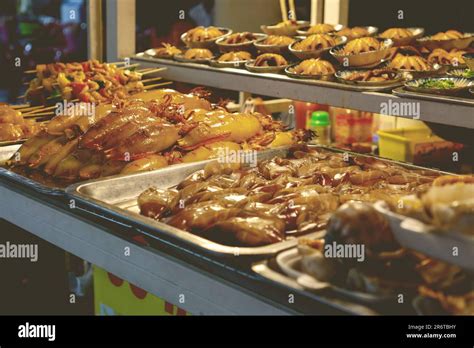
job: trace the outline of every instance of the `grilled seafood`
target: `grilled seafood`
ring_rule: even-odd
[[[326,34],[335,31],[335,26],[331,24],[324,23],[320,23],[318,24],[313,25],[307,30],[308,34]]]
[[[363,38],[358,38],[351,41],[344,45],[343,50],[342,50],[344,54],[349,55],[364,53],[379,50],[381,46],[379,41],[372,37],[361,37]]]
[[[346,36],[350,40],[357,38],[363,37],[369,35],[369,31],[364,27],[354,27],[352,28],[344,28],[337,32],[336,31],[336,35],[341,36]]]
[[[291,44],[295,41],[293,38],[286,36],[269,35],[269,36],[262,41],[261,44],[267,45],[278,46],[287,46]]]
[[[28,120],[24,119],[22,113],[18,110],[14,109],[8,105],[0,105],[0,141],[13,141],[28,138],[39,132],[43,128],[40,124],[32,120]]]
[[[11,163],[15,169],[25,169],[30,173],[43,173],[61,182],[76,181],[123,173],[157,169],[170,164],[195,161],[216,157],[229,152],[238,152],[242,150],[258,150],[268,147],[295,143],[306,139],[306,133],[302,131],[285,132],[281,123],[274,121],[271,117],[256,113],[229,113],[224,108],[212,105],[205,99],[198,96],[205,94],[203,90],[195,90],[188,94],[184,94],[168,89],[136,94],[131,98],[113,103],[98,104],[93,115],[82,114],[82,108],[75,108],[76,114],[55,116],[44,131],[27,141],[12,158]]]
[[[218,59],[219,62],[232,62],[239,61],[250,60],[252,57],[250,53],[245,51],[238,51],[236,52],[228,52],[221,55]]]
[[[242,32],[238,33],[234,33],[228,36],[223,42],[227,44],[237,44],[249,42],[253,41],[257,38],[256,37],[253,33],[249,32]]]
[[[172,58],[174,55],[183,53],[182,52],[182,51],[176,47],[168,43],[162,43],[162,47],[154,49],[155,55],[160,58]]]
[[[255,61],[255,66],[260,66],[260,67],[264,66],[268,67],[273,66],[283,66],[288,65],[288,63],[286,59],[281,55],[272,53],[265,53],[258,56]]]
[[[183,57],[187,59],[210,59],[213,57],[213,53],[210,50],[202,48],[193,48],[189,49],[185,52]]]
[[[186,35],[184,41],[187,42],[201,42],[214,39],[219,37],[223,35],[224,34],[219,28],[211,26],[209,27],[198,26],[186,32]]]
[[[309,149],[305,147],[295,147],[288,158],[276,158],[259,162],[258,167],[242,167],[240,163],[223,163],[219,161],[209,163],[204,169],[193,174],[171,190],[151,189],[157,202],[155,207],[152,199],[146,199],[146,207],[140,197],[138,203],[143,214],[188,231],[230,244],[247,245],[263,245],[276,242],[295,234],[303,234],[324,229],[331,214],[343,203],[351,200],[369,202],[384,199],[393,204],[397,204],[397,199],[408,192],[416,192],[421,185],[432,182],[436,177],[411,171],[406,168],[375,159],[357,156],[345,160],[342,154],[319,149]],[[366,212],[366,216],[361,222],[359,231],[351,237],[365,243],[370,243],[374,252],[387,251],[381,246],[395,244],[390,233],[375,234],[368,230],[367,223],[370,214]],[[393,184],[389,183],[389,178],[402,175],[405,179],[403,183]],[[350,213],[347,218],[336,220],[332,223],[350,221]],[[150,197],[150,191],[145,191],[143,198]],[[182,202],[180,208],[176,205],[178,201]],[[223,144],[219,146],[230,146],[230,144]]]
[[[410,195],[402,197],[401,204],[393,208],[400,213],[417,218],[433,226],[445,231],[449,230],[470,235],[474,235],[474,229],[472,224],[474,213],[474,176],[470,175],[460,176],[448,176],[440,177],[434,181],[433,186],[426,191],[417,195]]]
[[[453,49],[449,52],[441,48],[435,48],[430,54],[427,59],[430,64],[452,65],[455,66],[465,64],[465,61],[462,55],[468,52],[461,50]]]
[[[323,75],[334,74],[336,70],[333,65],[329,62],[325,60],[320,59],[316,59],[308,59],[303,61],[291,69],[291,71],[297,74],[306,75]]]
[[[376,69],[367,71],[355,72],[347,76],[346,79],[352,81],[365,81],[376,82],[392,80],[397,76],[396,72],[390,69],[384,68],[380,69]]]
[[[294,44],[293,47],[295,50],[302,51],[306,51],[319,50],[335,46],[336,44],[336,40],[333,36],[325,34],[314,34],[309,36],[301,41]]]

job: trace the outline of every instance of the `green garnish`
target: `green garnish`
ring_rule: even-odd
[[[99,85],[99,89],[105,88],[105,81],[99,80],[94,80],[94,82],[95,82]]]
[[[455,87],[455,83],[451,80],[441,80],[429,79],[424,81],[419,84],[419,87],[425,88],[438,89],[450,89]]]

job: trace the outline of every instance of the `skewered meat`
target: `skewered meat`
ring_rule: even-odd
[[[43,127],[41,125],[33,120],[25,120],[21,112],[21,111],[15,109],[10,106],[5,104],[6,105],[0,105],[0,141],[13,141],[22,139],[29,138],[40,131]]]

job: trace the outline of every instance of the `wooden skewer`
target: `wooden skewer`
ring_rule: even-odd
[[[145,72],[140,73],[143,75],[154,73],[155,73],[166,70],[168,68],[155,68],[157,69],[153,69]]]
[[[280,6],[282,18],[283,21],[287,21],[288,19],[288,15],[286,3],[286,0],[280,0]]]
[[[40,113],[32,114],[28,114],[22,116],[25,118],[32,118],[48,116],[53,116],[55,113],[51,111],[51,112]]]
[[[55,109],[56,107],[56,105],[52,106],[46,107],[41,106],[40,109],[37,109],[24,113],[24,115],[31,115],[40,112],[42,112]]]
[[[153,89],[153,88],[167,85],[174,83],[171,81],[169,81],[167,82],[157,84],[149,85],[144,86],[145,91],[146,90]]]
[[[32,106],[29,104],[16,104],[14,105],[10,105],[11,108],[16,109],[28,109]],[[34,106],[36,107],[32,107],[35,108],[42,107],[40,106]]]
[[[289,4],[291,16],[290,20],[295,20],[295,21],[297,20],[296,13],[295,5],[294,0],[289,0]]]
[[[28,113],[34,111],[39,110],[43,108],[43,106],[34,106],[36,107],[31,107],[19,109],[22,113]]]
[[[154,77],[156,78],[145,79],[147,80],[142,80],[143,83],[146,83],[154,81],[160,80],[163,78],[161,77]]]
[[[27,70],[23,72],[26,74],[34,74],[38,71],[35,69],[33,70]]]
[[[111,64],[118,65],[127,64],[127,62],[125,61],[119,61],[115,62],[110,62],[106,64]]]
[[[21,99],[26,97],[26,94],[20,96],[18,96],[17,99]]]

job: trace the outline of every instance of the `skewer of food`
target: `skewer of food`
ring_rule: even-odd
[[[144,83],[142,79],[144,74],[149,74],[149,71],[141,72],[135,71],[136,66],[131,65],[118,68],[115,64],[101,63],[96,60],[91,60],[80,63],[57,63],[42,65],[38,65],[36,69],[36,77],[31,80],[28,88],[25,94],[25,98],[33,103],[46,105],[48,101],[55,100],[66,100],[70,101],[76,99],[83,102],[102,102],[110,100],[116,97],[122,98],[131,93],[144,90]]]

